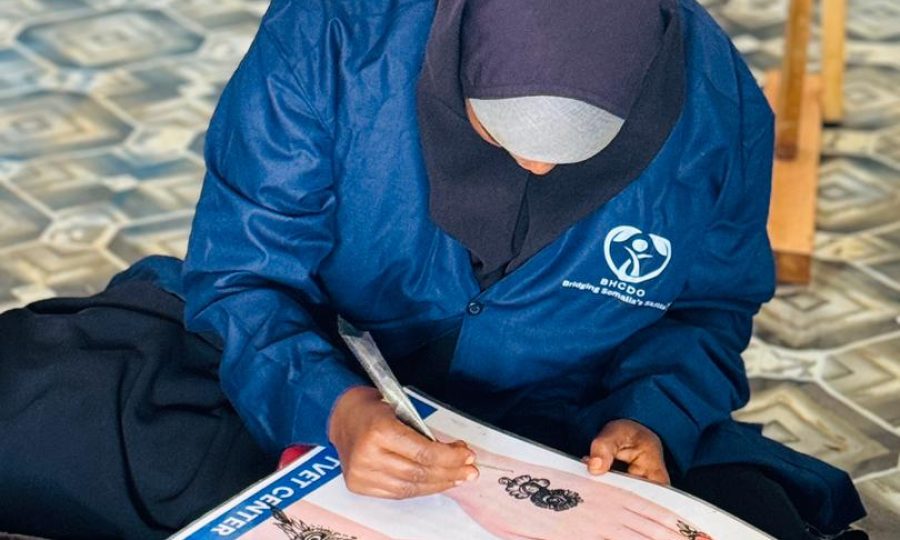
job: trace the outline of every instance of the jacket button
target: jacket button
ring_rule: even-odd
[[[467,306],[467,313],[474,316],[478,315],[483,311],[483,306],[480,302],[472,301]]]

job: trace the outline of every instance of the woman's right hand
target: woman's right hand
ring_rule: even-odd
[[[443,443],[431,441],[397,419],[391,407],[383,401],[379,392],[372,387],[354,387],[343,394],[334,406],[329,422],[329,438],[338,451],[346,484],[350,491],[359,494],[392,499],[403,499],[438,493],[478,477],[478,470],[474,467],[475,455],[464,442]]]

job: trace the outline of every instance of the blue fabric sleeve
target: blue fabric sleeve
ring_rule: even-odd
[[[206,138],[207,172],[197,209],[184,268],[186,295],[186,323],[191,331],[216,333],[225,341],[220,373],[223,389],[256,439],[270,452],[278,452],[293,443],[327,444],[327,424],[333,404],[348,389],[365,381],[349,368],[344,357],[324,336],[311,314],[315,307],[329,304],[317,274],[321,261],[328,256],[334,244],[335,197],[333,189],[331,136],[305,97],[303,86],[276,41],[263,26],[221,97]]]
[[[600,399],[581,410],[573,427],[577,443],[587,452],[591,441],[608,421],[625,418],[635,420],[654,431],[664,443],[670,466],[681,472],[689,468],[703,429],[730,417],[732,411],[744,405],[749,397],[749,387],[741,355],[751,337],[752,317],[774,292],[774,264],[766,228],[770,194],[773,144],[772,116],[770,108],[747,73],[742,88],[740,128],[710,222],[689,272],[685,288],[661,320],[635,333],[618,349],[599,383]]]

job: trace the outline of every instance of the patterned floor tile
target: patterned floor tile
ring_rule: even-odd
[[[823,368],[822,378],[825,385],[896,428],[900,428],[900,335],[894,338],[857,347],[844,351],[828,355]]]
[[[846,232],[862,230],[895,221],[897,217],[897,210],[900,206],[900,183],[887,174],[880,174],[869,165],[860,161],[842,158],[829,160],[822,164],[819,187],[817,222],[818,230]]]
[[[77,248],[71,246],[61,247],[45,242],[21,245],[17,248],[5,251],[0,259],[0,284],[9,284],[0,288],[0,309],[6,309],[25,302],[51,296],[84,296],[94,294],[104,289],[112,275],[123,268],[98,250]]]
[[[804,453],[817,457],[848,471],[851,475],[858,476],[896,466],[900,452],[900,435],[886,431],[883,427],[830,395],[814,383],[801,383],[790,381],[771,381],[755,379],[752,385],[754,400],[735,416],[742,421],[764,424],[764,435]]]
[[[32,207],[12,191],[0,185],[0,252],[4,247],[35,239],[36,239],[50,222],[49,218]]]
[[[822,360],[822,354],[815,351],[796,351],[768,344],[758,338],[754,338],[742,356],[748,376],[752,378],[758,378],[801,381],[814,380]]]
[[[73,93],[57,93],[46,91],[38,92],[14,98],[0,99],[0,159],[15,159],[19,160],[69,151],[84,150],[121,143],[131,131],[131,127],[90,97]]]
[[[133,261],[151,255],[169,255],[175,257],[183,257],[187,247],[190,224],[192,216],[186,215],[161,221],[128,227],[121,230],[111,241],[109,247],[110,251],[122,260]]]
[[[775,27],[776,31],[785,21],[789,0],[732,0],[731,2],[727,2],[721,10],[721,15],[732,23],[748,30],[758,32],[767,30]]]
[[[23,93],[39,89],[40,80],[45,71],[42,67],[15,50],[3,48],[0,52],[0,96],[12,93]]]
[[[249,2],[237,0],[181,0],[172,4],[171,9],[209,30],[239,26],[245,31],[254,30],[267,2]]]
[[[897,533],[900,529],[900,469],[887,474],[879,476],[857,483],[869,516],[860,522],[860,527],[865,529],[873,540],[893,540],[897,538]]]
[[[872,40],[883,40],[900,37],[900,13],[894,0],[866,0],[857,3],[848,15],[847,28],[850,35]]]
[[[202,36],[192,32],[161,12],[152,10],[121,10],[92,14],[88,16],[38,24],[25,29],[19,36],[20,43],[60,67],[100,68],[138,62],[157,57],[192,52],[202,43]]]
[[[870,67],[848,68],[844,89],[846,116],[842,124],[847,127],[863,127],[867,128],[880,127],[896,123],[900,112],[900,94],[897,90],[900,79],[900,71],[886,69],[879,67]]]
[[[834,348],[856,340],[865,339],[900,330],[900,292],[896,291],[849,265],[828,263],[819,261],[814,266],[812,286],[808,287],[781,287],[774,299],[764,306],[756,320],[757,335],[766,342],[794,349],[806,348],[819,349]]]

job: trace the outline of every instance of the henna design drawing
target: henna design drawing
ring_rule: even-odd
[[[282,531],[289,540],[358,540],[357,537],[344,535],[321,526],[310,525],[299,519],[292,519],[276,506],[269,504],[274,518],[276,522],[276,527]]]
[[[690,540],[712,540],[712,538],[707,534],[694,528],[686,523],[682,521],[678,521],[678,525],[679,533],[684,536]]]
[[[521,475],[513,479],[505,477],[499,479],[499,483],[505,486],[508,494],[517,499],[529,499],[535,506],[559,512],[573,508],[584,501],[578,493],[570,490],[562,489],[549,489],[550,481],[542,478],[533,478],[529,475]]]

